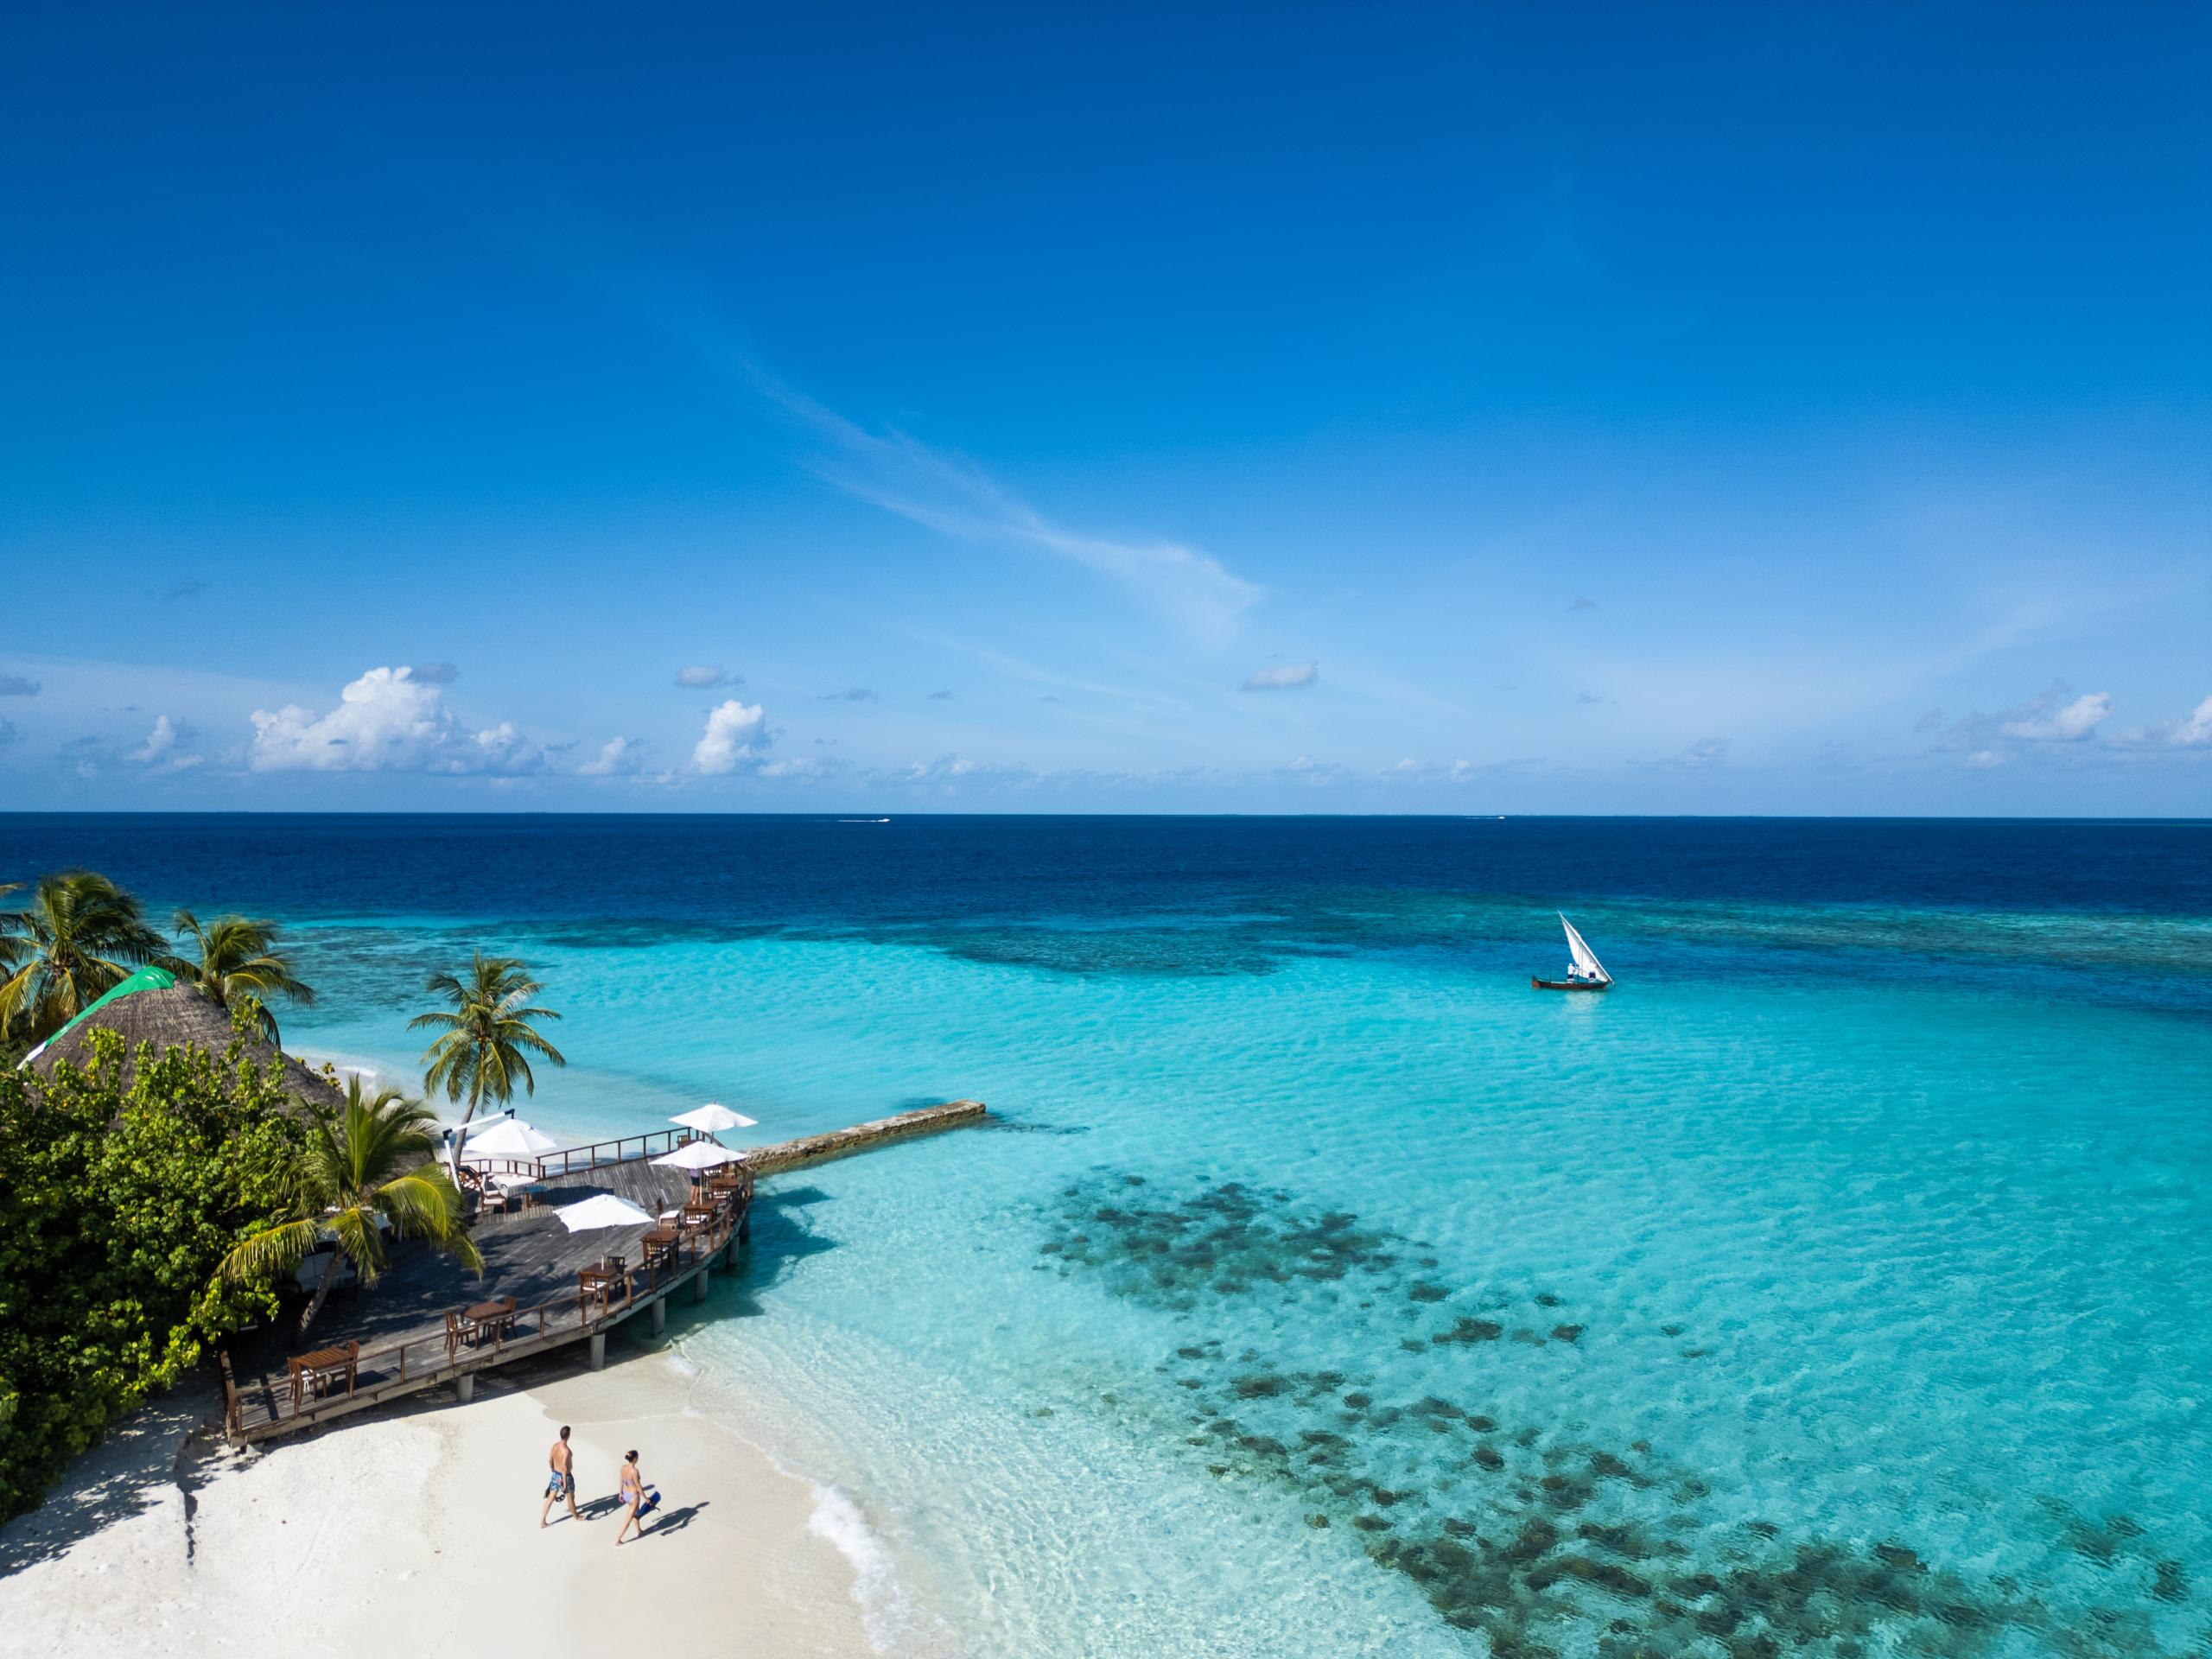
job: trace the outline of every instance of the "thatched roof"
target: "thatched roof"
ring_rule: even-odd
[[[50,1079],[56,1063],[65,1058],[82,1069],[92,1064],[90,1033],[95,1027],[113,1030],[122,1036],[126,1046],[120,1086],[130,1087],[139,1044],[151,1041],[158,1049],[193,1045],[220,1056],[235,1037],[229,1014],[193,989],[181,984],[173,988],[150,988],[133,992],[105,1004],[47,1046],[29,1065],[33,1072]],[[302,1062],[288,1055],[283,1057],[285,1089],[318,1104],[343,1105],[344,1092]],[[275,1052],[265,1042],[254,1040],[248,1043],[245,1056],[265,1068]]]

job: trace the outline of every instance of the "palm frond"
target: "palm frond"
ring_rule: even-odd
[[[224,1257],[217,1270],[218,1279],[236,1284],[266,1280],[296,1265],[316,1246],[323,1224],[319,1217],[301,1217],[263,1229],[238,1243]]]

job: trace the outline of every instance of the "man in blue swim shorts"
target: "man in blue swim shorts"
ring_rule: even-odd
[[[583,1519],[575,1503],[572,1449],[569,1445],[570,1427],[563,1425],[559,1431],[559,1438],[550,1449],[549,1460],[551,1471],[541,1511],[541,1529],[549,1524],[547,1517],[555,1501],[565,1499],[569,1516],[579,1520]]]

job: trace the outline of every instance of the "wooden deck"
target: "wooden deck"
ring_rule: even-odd
[[[646,1314],[658,1331],[667,1297],[690,1285],[699,1294],[715,1263],[725,1264],[749,1232],[749,1205],[736,1205],[721,1225],[689,1232],[671,1263],[649,1274],[642,1266],[644,1224],[569,1233],[555,1212],[559,1205],[610,1192],[656,1216],[689,1196],[691,1184],[683,1172],[656,1167],[641,1154],[559,1173],[582,1161],[571,1154],[554,1153],[543,1160],[547,1203],[515,1213],[486,1216],[474,1224],[472,1235],[486,1265],[480,1279],[416,1241],[395,1247],[391,1268],[376,1284],[335,1294],[303,1339],[296,1330],[296,1307],[274,1327],[233,1338],[223,1356],[228,1433],[234,1445],[280,1435],[442,1383],[455,1382],[466,1400],[479,1370],[582,1342],[591,1344],[593,1367],[601,1363],[606,1332],[635,1314]],[[746,1153],[741,1162],[748,1173],[779,1173],[983,1118],[984,1107],[965,1100]],[[302,1351],[344,1346],[361,1344],[352,1387],[296,1398],[288,1358]],[[446,1313],[511,1295],[518,1314],[511,1334],[472,1346],[450,1343]],[[623,1256],[631,1271],[602,1302],[581,1296],[577,1274],[610,1254]]]

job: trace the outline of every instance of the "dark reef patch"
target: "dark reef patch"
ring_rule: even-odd
[[[1313,1360],[1243,1347],[1233,1370],[1153,1384],[1195,1413],[1186,1440],[1209,1474],[1274,1487],[1315,1529],[1338,1528],[1373,1560],[1410,1579],[1447,1624],[1483,1637],[1494,1659],[1549,1659],[1577,1647],[1604,1659],[1987,1659],[2014,1648],[2067,1659],[2151,1659],[2163,1654],[2151,1612],[2190,1601],[2189,1573],[2127,1516],[2083,1516],[2060,1504],[2046,1506],[2056,1541],[2078,1558],[2112,1573],[2112,1604],[2067,1618],[2010,1579],[1977,1580],[1928,1562],[1904,1539],[1852,1545],[1758,1522],[1725,1526],[1712,1511],[1709,1479],[1637,1441],[1594,1445],[1572,1423],[1502,1421],[1499,1398],[1470,1400],[1462,1375],[1561,1363],[1542,1355],[1580,1344],[1591,1322],[1532,1328],[1461,1314],[1447,1328],[1398,1338],[1351,1313],[1395,1291],[1370,1318],[1395,1323],[1455,1294],[1399,1270],[1419,1245],[1342,1211],[1304,1209],[1285,1195],[1229,1181],[1175,1202],[1156,1195],[1169,1182],[1103,1172],[1065,1192],[1040,1255],[1062,1275],[1094,1274],[1107,1291],[1186,1316],[1248,1299],[1281,1331],[1303,1319],[1352,1320],[1344,1334],[1370,1345],[1325,1370],[1300,1370]],[[1375,1347],[1433,1356],[1427,1368],[1454,1393],[1377,1400]],[[1708,1354],[1666,1341],[1686,1327],[1669,1325],[1650,1345],[1649,1365]],[[1173,1359],[1211,1364],[1229,1357],[1218,1338],[1174,1348]],[[1541,1307],[1564,1305],[1547,1292],[1531,1299]]]

